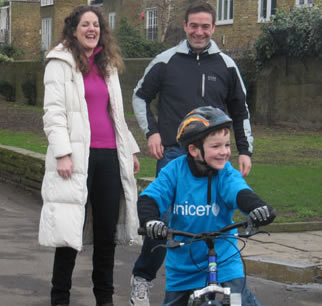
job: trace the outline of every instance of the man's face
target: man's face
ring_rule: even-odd
[[[211,37],[215,30],[215,25],[213,22],[212,15],[208,13],[204,12],[197,13],[191,14],[188,16],[188,21],[184,23],[184,30],[186,34],[187,39],[192,49],[198,53],[204,49],[208,44],[211,38]]]

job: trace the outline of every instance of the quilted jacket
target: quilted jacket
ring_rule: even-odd
[[[91,213],[87,212],[85,225],[85,206],[87,199],[87,189],[86,185],[90,142],[90,127],[82,73],[76,69],[76,64],[71,53],[60,44],[50,52],[47,57],[49,61],[46,67],[44,78],[45,91],[44,102],[44,130],[48,140],[48,147],[46,157],[46,165],[42,188],[43,207],[41,213],[39,229],[39,244],[46,246],[57,247],[68,246],[80,251],[84,243],[91,242],[92,238]],[[110,98],[109,103],[110,115],[114,124],[122,185],[121,205],[116,238],[116,243],[141,243],[141,239],[137,234],[138,223],[136,206],[137,196],[137,189],[133,169],[133,154],[139,152],[138,145],[129,130],[124,117],[123,104],[118,74],[115,68],[109,67],[109,76],[106,80]],[[71,179],[65,180],[58,175],[56,158],[70,154],[73,162],[73,173]]]

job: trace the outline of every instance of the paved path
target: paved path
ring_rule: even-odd
[[[37,234],[41,202],[39,197],[12,186],[0,182],[0,306],[48,306],[51,274],[53,259],[53,250],[39,246],[37,242]],[[264,306],[278,305],[287,306],[314,306],[321,305],[322,297],[322,286],[317,284],[303,285],[283,284],[252,277],[248,277],[248,283],[250,287]],[[95,304],[91,288],[91,248],[87,247],[78,257],[73,279],[72,299],[71,306],[90,306]],[[115,302],[116,306],[128,306],[129,281],[133,264],[139,253],[139,247],[117,247],[115,274],[115,285],[116,289]],[[161,304],[163,298],[165,274],[163,267],[154,283],[151,298],[151,306],[156,306]],[[258,242],[248,242],[246,251],[253,256],[261,256],[265,255],[261,248],[255,248]],[[293,240],[289,236],[283,244],[289,243]],[[267,247],[266,253],[272,247]],[[315,244],[318,248],[318,239]]]

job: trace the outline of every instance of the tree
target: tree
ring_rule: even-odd
[[[146,8],[152,7],[156,7],[158,11],[158,27],[160,31],[160,42],[164,42],[169,34],[169,30],[172,30],[178,28],[178,26],[183,27],[183,16],[185,9],[186,1],[182,0],[146,0]]]

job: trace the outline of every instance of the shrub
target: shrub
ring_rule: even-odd
[[[169,47],[166,44],[155,41],[150,41],[145,39],[137,28],[129,24],[126,18],[122,18],[120,21],[120,24],[116,32],[116,36],[119,44],[121,48],[122,56],[125,58],[136,58],[153,57]]]
[[[289,12],[277,10],[276,15],[271,18],[271,23],[263,24],[261,29],[262,33],[257,40],[255,44],[256,58],[257,67],[260,69],[274,56],[284,56],[304,58],[305,57],[322,57],[322,43],[321,39],[322,35],[322,9],[318,7],[314,7],[312,8],[294,8]]]
[[[28,105],[36,105],[37,100],[35,99],[37,98],[36,81],[35,77],[29,74],[26,79],[22,82],[22,90],[24,95],[27,100]]]
[[[19,59],[23,59],[24,55],[24,51],[20,48],[18,48],[14,46],[6,44],[0,46],[0,54],[2,54],[14,59],[18,60]]]
[[[13,62],[14,61],[13,58],[8,57],[7,55],[3,54],[0,53],[0,63],[3,62]]]
[[[0,81],[0,94],[4,96],[7,101],[15,101],[15,89],[9,82],[5,81]]]

